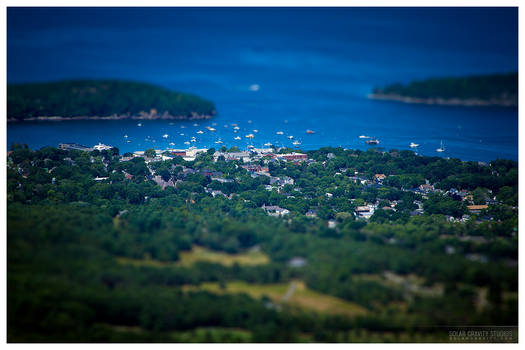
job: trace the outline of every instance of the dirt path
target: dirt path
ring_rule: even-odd
[[[295,281],[292,281],[285,295],[283,296],[282,301],[283,302],[289,302],[287,301],[291,298],[297,287],[297,285]]]

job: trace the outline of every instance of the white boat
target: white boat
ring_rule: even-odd
[[[235,140],[241,140],[241,137],[239,136],[234,137]]]
[[[194,123],[193,126],[198,126],[198,124],[196,123]]]
[[[301,142],[300,142],[296,140],[296,141],[293,142],[293,145],[297,145],[296,146],[301,144]]]
[[[201,134],[205,133],[201,130],[197,131],[197,134]]]
[[[128,138],[128,135],[124,135],[124,138]]]
[[[193,142],[196,142],[196,139],[192,139],[189,141]]]
[[[254,129],[253,131],[254,133],[258,133],[258,129]]]
[[[189,145],[191,143],[187,141],[185,142],[184,143],[184,144]]]
[[[184,136],[184,133],[180,133],[180,136]]]
[[[237,130],[241,129],[237,126],[234,126],[235,131],[236,130]]]
[[[362,135],[360,135],[359,138],[364,139],[370,138],[370,136]]]
[[[172,142],[169,143],[170,146],[173,146],[176,145]]]
[[[138,123],[137,126],[140,127],[143,125],[140,123]]]
[[[215,140],[215,144],[220,144],[224,143],[220,140],[216,141]]]
[[[234,133],[237,133],[239,131],[235,130],[234,129]]]
[[[206,128],[210,131],[216,131],[216,129],[212,127],[208,126]]]
[[[281,131],[277,131],[276,134],[281,135],[285,134]]]
[[[436,152],[440,152],[440,153],[445,151],[445,147],[443,146],[443,142],[441,139],[441,143],[440,148],[438,148],[437,147]]]
[[[287,137],[290,139],[290,140],[294,138],[295,137],[291,135]]]
[[[248,138],[254,138],[254,135],[253,134],[249,134],[244,137]]]
[[[269,143],[266,143],[263,145],[269,147],[272,146],[272,144],[268,142]]]
[[[412,142],[410,144],[411,149],[412,148],[416,148],[420,145]]]
[[[161,137],[166,138],[168,138],[169,135],[167,134],[165,134]]]
[[[126,140],[127,143],[131,143],[131,140]]]

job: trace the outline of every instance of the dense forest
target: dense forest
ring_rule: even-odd
[[[507,74],[498,74],[450,78],[440,78],[415,81],[405,85],[397,83],[381,88],[375,88],[371,97],[380,99],[385,98],[400,99],[404,97],[408,98],[425,100],[420,102],[439,99],[445,100],[457,100],[464,101],[465,103],[477,101],[479,105],[487,104],[488,105],[511,105],[516,106],[518,102],[518,73],[511,73]]]
[[[270,176],[255,176],[241,160],[227,161],[212,148],[189,162],[179,157],[162,161],[152,157],[122,157],[117,149],[87,152],[46,147],[36,151],[15,143],[8,154],[7,181],[7,290],[7,333],[9,342],[450,342],[449,331],[457,326],[512,326],[518,323],[517,163],[499,159],[488,164],[414,155],[411,151],[366,151],[325,148],[307,152],[308,162],[290,162],[264,157],[251,163],[268,169]],[[368,220],[354,215],[360,206],[378,202],[377,209]],[[268,215],[263,206],[280,206],[290,211],[282,217]],[[271,189],[272,178],[295,180]],[[469,211],[467,204],[483,205],[480,213]],[[159,177],[174,184],[162,189]],[[432,188],[432,192],[423,193],[417,187]],[[517,341],[513,337],[489,341]],[[306,214],[315,208],[316,216]]]
[[[109,80],[71,80],[57,82],[20,84],[7,84],[8,121],[20,121],[42,117],[82,118],[96,117],[100,118],[113,116],[121,118],[129,117],[144,118],[203,118],[212,116],[216,112],[213,103],[196,96],[171,91],[167,89],[149,84],[136,82]]]

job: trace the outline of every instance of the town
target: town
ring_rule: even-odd
[[[307,201],[312,200],[312,196],[305,194],[297,183],[298,178],[271,172],[269,165],[286,168],[286,164],[309,166],[326,166],[327,161],[336,158],[334,153],[327,153],[325,160],[321,161],[310,158],[307,153],[284,148],[256,148],[252,146],[246,150],[241,150],[236,147],[228,149],[224,146],[218,150],[197,148],[156,150],[152,149],[121,154],[119,161],[126,162],[136,159],[143,159],[148,171],[143,179],[153,181],[163,189],[181,184],[188,175],[198,174],[210,179],[203,191],[213,197],[220,196],[230,199],[239,194],[232,191],[222,192],[222,184],[239,183],[241,180],[221,171],[192,165],[199,155],[212,155],[213,163],[222,162],[232,162],[246,170],[252,178],[262,177],[265,189],[283,199],[292,199],[301,198]],[[496,206],[498,202],[491,189],[480,189],[475,193],[466,189],[446,188],[438,188],[427,179],[420,178],[418,183],[401,186],[395,183],[400,176],[393,174],[375,173],[342,167],[335,170],[331,175],[345,179],[344,183],[351,184],[363,192],[371,191],[379,193],[381,189],[393,187],[410,194],[411,201],[407,204],[407,199],[390,199],[380,196],[370,199],[356,197],[349,199],[353,217],[357,219],[368,220],[378,211],[384,216],[384,211],[394,213],[400,208],[405,209],[410,207],[409,216],[416,216],[425,214],[424,202],[433,194],[444,196],[464,204],[464,210],[461,215],[444,214],[448,222],[468,222],[474,215],[476,222],[491,221],[495,218],[489,214],[489,206]],[[92,148],[72,143],[63,143],[58,146],[62,150],[99,151],[110,151],[113,147],[99,143]],[[260,206],[268,215],[279,217],[290,214],[291,208],[264,203]],[[322,202],[329,204],[331,200],[335,203],[338,199],[347,197],[340,190],[315,194],[325,197]],[[317,218],[318,206],[308,206],[303,214],[307,217]],[[161,173],[158,165],[166,161],[170,162],[169,172]],[[336,228],[337,222],[334,217],[326,221],[328,228]],[[135,175],[122,170],[122,174],[130,181]],[[94,177],[94,181],[110,181],[108,177]],[[477,162],[480,167],[489,167],[485,162]],[[179,156],[184,162],[173,163]],[[91,161],[95,161],[95,157],[91,156]],[[106,168],[108,164],[101,160]],[[380,152],[383,156],[386,152]],[[178,169],[177,174],[173,173]]]

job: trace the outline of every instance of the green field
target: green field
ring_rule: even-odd
[[[316,292],[310,289],[301,281],[295,281],[290,284],[285,283],[275,284],[251,284],[244,282],[233,282],[225,284],[223,289],[218,283],[203,283],[198,286],[187,285],[182,288],[186,291],[200,291],[205,290],[216,294],[233,293],[245,293],[256,299],[259,299],[265,296],[269,298],[277,305],[287,305],[321,313],[334,314],[340,314],[352,317],[352,316],[363,315],[367,313],[366,309],[354,303],[324,294]],[[296,289],[291,293],[288,293],[293,283]],[[289,298],[285,298],[286,294]]]
[[[231,266],[236,263],[240,265],[250,266],[267,264],[271,261],[266,254],[257,250],[252,250],[242,253],[234,254],[230,254],[223,252],[213,251],[206,248],[194,245],[191,251],[184,251],[180,252],[179,260],[175,262],[166,262],[152,259],[148,257],[141,259],[135,259],[123,257],[116,258],[119,263],[135,266],[161,267],[178,266],[189,267],[198,262],[206,262],[219,264],[225,266]]]

